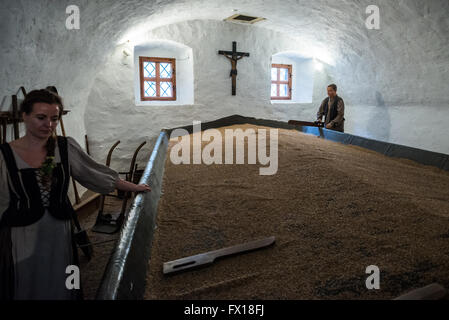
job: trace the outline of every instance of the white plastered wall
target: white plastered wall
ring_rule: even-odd
[[[184,125],[199,114],[211,119],[234,113],[262,116],[286,120],[292,118],[308,120],[314,117],[317,106],[325,96],[325,86],[333,81],[339,85],[339,93],[346,101],[346,131],[352,133],[449,154],[449,99],[447,93],[447,76],[449,72],[449,24],[447,17],[449,6],[448,0],[401,0],[397,1],[375,0],[314,1],[280,0],[261,1],[247,0],[170,0],[160,1],[134,0],[130,1],[114,0],[102,1],[80,0],[75,2],[68,0],[15,0],[3,2],[0,12],[0,35],[2,42],[0,50],[0,90],[2,94],[2,106],[9,107],[10,95],[15,93],[22,84],[28,89],[56,85],[71,112],[65,119],[67,133],[75,137],[82,146],[85,132],[98,141],[92,144],[94,155],[105,155],[103,151],[95,149],[95,145],[108,144],[118,136],[126,135],[126,128],[135,124],[142,124],[147,126],[128,141],[135,145],[142,137],[153,137],[161,126]],[[207,24],[188,24],[184,22],[195,19],[221,21],[235,11],[268,18],[250,28],[270,31],[253,30],[253,35],[267,33],[261,41],[238,27],[224,33],[219,47],[214,49],[230,49],[232,40],[238,40],[238,49],[254,53],[250,43],[271,55],[284,50],[305,50],[326,62],[334,60],[334,66],[325,65],[323,72],[315,71],[313,102],[309,104],[277,104],[255,107],[264,97],[258,97],[258,92],[267,92],[264,88],[253,93],[258,99],[240,96],[244,85],[245,57],[240,64],[236,97],[230,98],[229,64],[223,56],[219,70],[209,70],[221,76],[223,93],[212,99],[199,88],[205,81],[197,77],[206,68],[195,66],[195,97],[203,97],[189,108],[161,108],[155,105],[150,112],[134,109],[130,97],[132,78],[127,77],[130,73],[122,63],[122,56],[115,56],[116,44],[132,35],[140,41],[142,35],[162,39],[170,38],[175,41],[191,46],[194,52],[205,51],[197,57],[211,56],[211,46],[215,41],[201,43],[190,40],[196,36],[206,41],[208,33],[220,32],[220,28],[203,29]],[[81,30],[70,30],[65,29],[66,6],[77,4],[81,11]],[[381,17],[380,30],[366,30],[365,25],[365,7],[379,5]],[[123,111],[123,121],[118,121],[105,114],[105,105],[95,112],[97,96],[106,105],[116,108],[114,112]],[[106,61],[114,62],[110,71],[120,73],[124,78],[97,79],[104,71]],[[290,43],[271,37],[277,35],[274,31],[291,36]],[[222,110],[206,108],[210,100],[216,104],[223,102]],[[114,90],[106,89],[102,94],[96,84],[105,87],[108,80]],[[163,120],[159,115],[167,110],[172,118]],[[93,128],[93,120],[103,122],[99,130]],[[122,109],[115,107],[122,102],[132,106]],[[256,62],[253,67],[261,72],[265,68]],[[265,57],[252,56],[248,59],[262,61]],[[175,25],[185,26],[186,30],[176,30]],[[195,64],[202,63],[202,59],[195,59]],[[136,113],[142,118],[136,120]],[[106,115],[103,121],[100,115]]]
[[[95,80],[96,84],[90,93],[85,116],[86,128],[93,146],[94,157],[104,160],[109,148],[116,140],[128,141],[117,150],[116,167],[124,167],[138,143],[145,140],[149,143],[138,159],[143,163],[148,157],[155,140],[161,129],[191,124],[193,120],[209,121],[234,114],[286,121],[290,119],[313,121],[320,103],[326,96],[326,86],[331,83],[338,84],[338,93],[346,102],[345,126],[346,132],[367,137],[449,154],[449,141],[441,136],[449,133],[444,119],[449,119],[449,108],[444,105],[435,105],[433,100],[421,105],[412,97],[396,103],[385,102],[383,96],[392,94],[388,87],[379,88],[375,79],[377,70],[382,67],[375,64],[369,65],[363,56],[353,67],[355,72],[351,73],[348,64],[337,62],[335,66],[323,63],[323,70],[319,71],[312,68],[312,61],[307,59],[309,72],[313,74],[313,86],[312,103],[270,103],[270,72],[272,55],[281,52],[294,52],[300,55],[307,51],[307,43],[298,42],[284,34],[270,30],[212,20],[192,20],[149,30],[140,41],[170,40],[192,48],[194,67],[194,92],[195,100],[193,105],[166,105],[136,106],[134,96],[135,73],[132,63],[123,64],[123,48],[127,46],[132,51],[133,43],[118,46],[109,60],[102,67]],[[237,51],[250,52],[250,56],[238,61],[237,96],[231,96],[230,62],[225,58],[217,54],[218,50],[231,50],[232,41],[237,41]],[[129,61],[134,61],[136,57],[128,57]],[[355,92],[356,87],[361,91]]]
[[[117,47],[113,55],[102,67],[95,80],[96,84],[90,93],[85,118],[86,126],[95,158],[104,160],[110,147],[117,140],[122,141],[113,157],[113,167],[123,168],[129,160],[134,147],[142,140],[148,141],[148,148],[143,149],[138,159],[143,163],[148,157],[154,143],[161,129],[191,124],[195,120],[208,121],[234,114],[264,118],[274,118],[285,120],[299,117],[298,103],[278,114],[271,104],[270,93],[270,72],[272,55],[279,52],[292,51],[300,53],[308,48],[283,34],[265,29],[213,20],[193,20],[149,30],[145,37],[136,45],[139,49],[142,44],[168,40],[191,48],[194,70],[194,104],[155,103],[151,105],[141,105],[135,101],[136,81],[135,63],[139,57],[124,57],[123,49],[133,52],[134,43],[127,43]],[[250,57],[246,57],[238,61],[237,96],[231,96],[230,62],[223,56],[218,54],[218,50],[231,50],[233,41],[237,41],[237,51],[250,52]],[[276,37],[276,42],[270,41]]]

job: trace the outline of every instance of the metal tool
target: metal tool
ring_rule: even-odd
[[[250,251],[269,246],[275,242],[275,237],[273,236],[271,237],[225,248],[195,255],[163,263],[163,273],[166,274],[177,272],[188,269],[213,263],[217,258]]]

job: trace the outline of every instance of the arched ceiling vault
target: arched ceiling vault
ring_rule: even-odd
[[[64,9],[74,1],[32,0],[2,1],[0,25],[2,41],[0,51],[2,63],[0,69],[3,75],[0,87],[4,95],[14,93],[21,84],[29,88],[54,83],[64,88],[64,92],[71,97],[71,104],[84,111],[87,96],[97,71],[118,44],[128,40],[138,41],[140,35],[154,28],[183,21],[198,19],[222,20],[236,13],[246,14],[263,17],[264,21],[254,24],[253,28],[264,28],[284,33],[297,40],[310,54],[333,63],[342,69],[341,75],[367,72],[366,68],[377,69],[371,80],[391,79],[378,87],[387,87],[398,70],[405,70],[405,77],[429,75],[432,95],[439,95],[439,101],[448,99],[442,84],[447,73],[449,23],[447,17],[449,2],[445,0],[374,0],[313,0],[154,0],[110,0],[106,1],[88,0],[78,0],[81,18],[81,30],[69,31],[64,28],[67,16]],[[369,30],[365,27],[366,7],[373,4],[380,8],[380,30]],[[391,56],[397,57],[394,64]],[[396,69],[389,68],[393,63]]]

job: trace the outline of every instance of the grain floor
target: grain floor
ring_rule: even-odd
[[[279,129],[279,166],[277,174],[269,176],[259,176],[259,165],[173,165],[167,156],[163,185],[163,194],[159,206],[156,231],[151,253],[145,298],[150,299],[391,299],[411,289],[438,282],[449,289],[449,172],[418,164],[408,160],[390,158],[358,147],[339,144],[292,130]],[[164,262],[269,236],[276,236],[275,245],[265,249],[220,260],[207,267],[169,276],[163,276],[162,266]],[[381,271],[380,290],[368,290],[365,285],[366,266],[377,265]],[[250,125],[228,127],[232,128],[261,128]]]

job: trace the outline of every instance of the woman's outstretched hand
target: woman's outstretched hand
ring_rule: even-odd
[[[116,187],[116,188],[123,191],[138,192],[150,192],[151,190],[151,188],[146,184],[139,184],[137,185],[135,184],[122,179],[121,179],[117,182]]]
[[[136,185],[136,189],[135,192],[150,192],[151,190],[150,186],[146,184],[138,184],[140,185]]]

